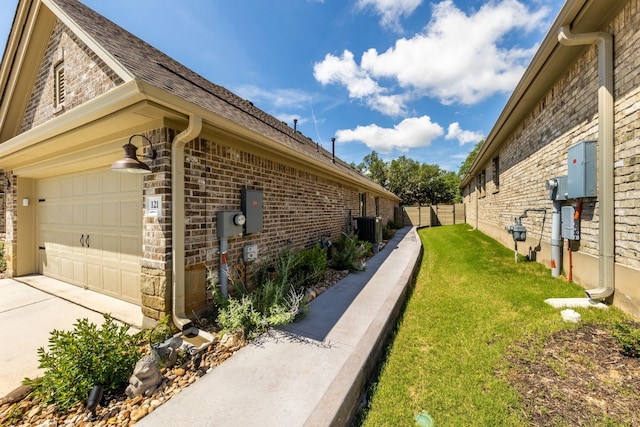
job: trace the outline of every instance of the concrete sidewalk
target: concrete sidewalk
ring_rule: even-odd
[[[239,351],[229,359],[136,424],[142,426],[170,425],[175,426],[302,426],[347,425],[357,410],[360,398],[368,380],[383,353],[385,342],[395,325],[404,303],[420,258],[421,244],[414,228],[404,228],[382,250],[370,259],[365,272],[351,274],[311,302],[307,318],[284,328],[272,330]]]
[[[20,385],[25,377],[34,378],[42,373],[39,368],[37,349],[47,346],[50,333],[53,329],[69,331],[73,329],[73,325],[78,319],[87,318],[91,322],[99,325],[103,324],[103,315],[96,310],[83,307],[84,303],[103,312],[112,313],[112,317],[139,328],[143,317],[139,306],[122,301],[75,286],[42,276],[19,277],[20,281],[12,279],[0,279],[0,286],[0,340],[4,345],[0,355],[0,398]]]

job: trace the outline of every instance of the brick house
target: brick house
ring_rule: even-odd
[[[293,128],[260,110],[250,102],[205,79],[75,0],[20,0],[0,69],[0,164],[4,200],[3,223],[8,276],[43,275],[138,304],[148,320],[173,312],[175,323],[186,323],[188,315],[206,305],[206,268],[219,269],[222,220],[243,211],[243,201],[252,203],[251,231],[235,224],[226,226],[232,231],[227,240],[226,260],[229,266],[242,265],[244,247],[258,247],[259,259],[269,258],[285,247],[310,247],[324,235],[335,240],[352,226],[354,216],[378,215],[384,225],[393,218],[399,204],[399,198],[361,175]],[[123,145],[129,142],[137,147],[140,161],[129,160],[151,173],[116,173],[109,167],[124,156]]]
[[[527,231],[527,240],[518,244],[518,252],[559,270],[584,287],[591,299],[606,299],[630,313],[640,316],[640,51],[640,0],[568,0],[565,4],[487,138],[462,186],[468,221],[471,225],[513,248],[516,243],[506,229],[528,209],[527,215],[520,221]],[[552,234],[554,209],[561,221],[560,239]],[[552,254],[554,244],[558,249],[558,256]]]

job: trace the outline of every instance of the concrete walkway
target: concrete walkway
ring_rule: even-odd
[[[159,425],[176,426],[303,426],[348,425],[356,410],[367,381],[383,353],[385,342],[395,325],[402,308],[421,254],[421,244],[414,228],[405,228],[368,262],[366,271],[349,275],[310,303],[309,314],[301,321],[284,328],[272,330],[239,351],[235,355],[141,420],[137,425],[150,427]]]
[[[112,317],[135,327],[141,328],[142,314],[139,306],[122,301],[72,285],[42,276],[19,277],[20,281],[12,279],[0,279],[0,342],[4,344],[0,356],[0,398],[20,385],[25,377],[34,378],[42,373],[38,366],[37,348],[47,346],[50,333],[53,329],[70,331],[78,319],[87,318],[91,322],[101,325],[104,321],[101,312],[112,313]]]

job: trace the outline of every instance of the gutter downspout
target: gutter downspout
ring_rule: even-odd
[[[185,183],[184,150],[186,143],[197,137],[200,133],[202,128],[202,117],[197,115],[190,115],[188,127],[183,131],[175,136],[172,142],[171,172],[172,180],[172,314],[174,324],[182,331],[191,326],[191,320],[185,315],[185,240],[184,187]]]
[[[614,118],[613,97],[614,89],[613,66],[613,36],[606,32],[598,32],[579,34],[572,34],[568,26],[562,26],[558,33],[558,40],[560,44],[571,46],[593,44],[598,45],[598,69],[599,77],[598,100],[598,115],[599,119],[598,142],[599,174],[598,178],[599,198],[599,288],[587,290],[585,295],[594,301],[609,298],[615,292],[614,269],[614,221]]]

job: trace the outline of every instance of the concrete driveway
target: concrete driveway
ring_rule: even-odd
[[[25,377],[33,378],[41,374],[38,364],[37,349],[47,345],[50,333],[53,329],[62,330],[71,330],[78,319],[85,318],[96,324],[102,324],[103,320],[102,312],[109,312],[117,319],[139,328],[142,324],[142,316],[140,307],[71,285],[41,276],[32,276],[20,279],[21,282],[13,279],[0,279],[0,341],[3,347],[0,353],[0,398],[19,386]],[[82,304],[96,308],[101,311],[86,308]]]

